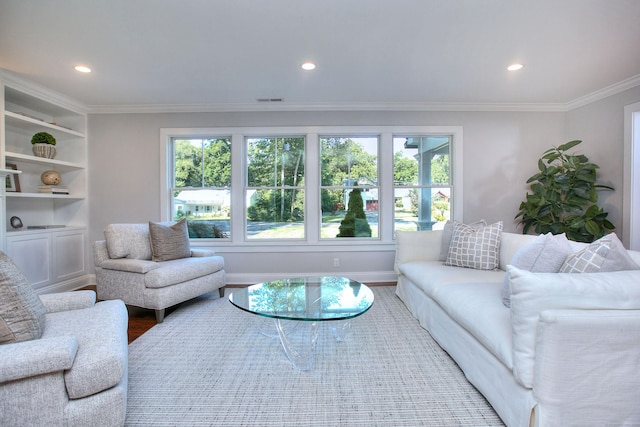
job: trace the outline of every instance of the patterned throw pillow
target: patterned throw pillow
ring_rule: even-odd
[[[568,256],[560,270],[561,273],[584,273],[629,270],[635,270],[640,268],[631,258],[615,233],[611,233],[592,243],[583,250]]]
[[[500,243],[503,225],[502,221],[490,225],[477,230],[470,226],[454,221],[454,226],[452,238],[445,265],[471,268],[485,270],[493,270],[498,268]]]
[[[455,221],[451,221],[447,220],[443,228],[441,243],[440,255],[439,260],[442,261],[446,261],[448,254],[449,249],[453,234],[453,229]],[[469,224],[467,224],[475,230],[479,230],[486,226],[486,221],[483,219]]]
[[[172,225],[167,225],[159,223],[149,222],[149,231],[152,253],[152,260],[158,262],[190,257],[191,253],[189,239],[187,223],[184,218]]]
[[[40,338],[45,327],[45,309],[40,300],[31,287],[26,278],[20,270],[6,254],[0,252],[0,344],[32,340]]]

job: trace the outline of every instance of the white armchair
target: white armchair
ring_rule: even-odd
[[[102,426],[123,426],[126,414],[127,396],[128,340],[127,336],[128,314],[122,301],[108,301],[95,303],[96,297],[94,291],[81,291],[37,296],[15,264],[4,254],[0,252],[0,425],[13,426],[83,426],[95,424],[98,420]]]
[[[225,275],[223,258],[208,250],[190,250],[185,221],[176,223],[122,224],[109,224],[105,230],[105,240],[94,242],[94,256],[96,271],[97,292],[100,299],[120,299],[129,305],[155,310],[157,323],[164,321],[164,309],[204,294],[218,290],[221,297],[224,295]],[[166,239],[164,249],[158,241],[162,238]]]

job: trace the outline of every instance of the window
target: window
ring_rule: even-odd
[[[320,137],[321,157],[321,202],[322,218],[320,235],[322,239],[351,237],[364,238],[378,238],[378,207],[379,203],[378,168],[378,137],[352,137],[336,136],[336,137]]]
[[[451,211],[451,185],[450,160],[451,136],[394,136],[393,140],[394,206],[394,230],[425,230],[440,229],[450,217]]]
[[[462,127],[396,126],[284,126],[280,127],[255,127],[183,129],[162,129],[161,176],[162,220],[188,219],[190,237],[203,239],[198,245],[238,247],[242,251],[279,251],[278,247],[314,252],[319,246],[321,251],[392,250],[395,230],[424,230],[441,228],[447,219],[462,219],[462,188],[455,183],[462,183],[462,159]]]
[[[305,193],[304,188],[305,158],[305,137],[272,137],[254,138],[246,138],[246,159],[247,185],[245,190],[246,210],[246,239],[305,239],[304,219],[305,213]]]
[[[231,230],[230,224],[231,204],[231,140],[227,137],[212,137],[201,139],[182,139],[176,138],[172,139],[173,153],[173,184],[171,189],[172,199],[172,220],[178,220],[182,218],[187,219],[190,238],[229,238]]]

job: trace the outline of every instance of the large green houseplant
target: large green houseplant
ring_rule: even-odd
[[[596,184],[596,172],[599,167],[588,159],[585,155],[569,154],[569,150],[581,143],[580,139],[546,150],[538,161],[539,172],[529,178],[527,182],[530,186],[531,192],[526,194],[526,200],[521,203],[516,218],[523,227],[523,234],[527,234],[530,230],[539,233],[566,234],[568,239],[581,242],[592,242],[615,228],[607,218],[607,213],[597,205],[598,195],[597,190],[603,189],[614,190],[609,186]]]

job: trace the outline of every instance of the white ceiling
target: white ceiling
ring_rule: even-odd
[[[565,106],[610,87],[625,88],[640,84],[640,0],[105,0],[0,0],[0,67],[72,97],[98,111],[153,108],[160,109],[252,108],[259,98],[284,98],[280,106],[373,106],[407,108],[414,106],[457,104]],[[78,62],[92,67],[93,73],[83,76],[72,69]],[[302,72],[299,65],[308,59],[318,64],[316,71]],[[521,61],[526,67],[518,72],[507,72],[506,65]]]

